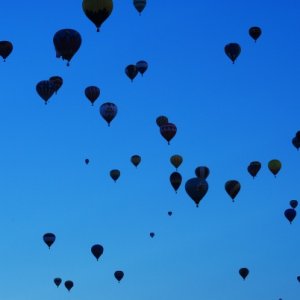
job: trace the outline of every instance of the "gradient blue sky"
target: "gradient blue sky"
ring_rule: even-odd
[[[1,132],[0,211],[0,299],[13,300],[94,299],[151,300],[174,299],[237,300],[270,299],[297,300],[300,296],[300,283],[295,279],[300,273],[299,247],[299,217],[290,225],[283,215],[291,199],[299,199],[300,155],[290,142],[299,128],[300,32],[300,5],[298,1],[220,1],[150,1],[140,17],[130,1],[115,0],[113,13],[98,32],[82,11],[81,1],[55,0],[50,2],[29,0],[19,3],[7,1],[1,5],[1,40],[10,40],[14,45],[14,50],[5,63],[0,62],[1,82],[0,123]],[[55,32],[65,27],[79,31],[82,37],[82,46],[72,60],[70,67],[56,57],[52,40]],[[209,190],[197,209],[184,190],[184,182],[194,176],[194,170],[199,164],[210,167]],[[64,83],[57,95],[53,96],[46,107],[34,88],[37,83],[54,75],[63,76]],[[179,131],[169,146],[160,135],[155,120],[158,115],[167,115]],[[174,154],[180,154],[185,159],[179,169],[184,181],[176,195],[169,182],[169,176],[174,170],[168,159]],[[142,59],[148,61],[150,67],[143,77],[138,76],[132,84],[123,71],[126,66]],[[99,114],[99,106],[105,102],[115,102],[120,110],[109,128]],[[243,187],[233,204],[223,186],[228,179],[238,179]],[[234,66],[224,53],[224,44],[238,42],[243,49]],[[102,94],[93,108],[84,95],[84,88],[89,85],[98,85]],[[247,172],[247,165],[254,160],[262,161],[262,169],[254,180]],[[267,162],[275,158],[282,161],[282,169],[275,179],[268,169]],[[69,294],[63,285],[56,289],[53,277],[74,280],[74,287]],[[58,238],[50,251],[41,239],[45,232],[54,232]],[[261,26],[263,33],[257,44],[248,36],[250,26]],[[89,248],[96,243],[103,244],[104,254],[97,263]],[[108,174],[114,167],[121,170],[121,178],[115,184]],[[143,160],[137,169],[129,162],[132,154],[140,154]],[[247,280],[243,281],[237,271],[245,266],[251,270]],[[119,269],[124,270],[125,278],[118,284],[112,274]],[[153,240],[149,236],[150,231],[157,233]],[[90,165],[85,165],[84,158],[90,158]],[[174,211],[171,217],[166,214],[170,210]]]

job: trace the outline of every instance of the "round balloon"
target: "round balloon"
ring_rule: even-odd
[[[226,45],[224,49],[225,53],[230,59],[232,62],[233,64],[239,55],[240,55],[241,49],[240,45],[236,43],[230,43]]]
[[[177,130],[176,126],[172,123],[167,123],[160,126],[160,132],[161,134],[165,139],[168,143],[169,145],[170,143],[170,142],[176,134]]]
[[[298,205],[298,201],[296,200],[291,200],[289,203],[291,207],[291,208],[295,209]]]
[[[43,239],[46,244],[49,248],[50,250],[50,248],[54,242],[56,238],[55,234],[51,233],[47,233],[43,235]]]
[[[88,86],[85,90],[85,95],[91,103],[93,106],[94,104],[94,103],[98,98],[100,94],[100,89],[96,86]]]
[[[236,180],[230,180],[225,183],[225,189],[228,194],[232,199],[233,202],[235,198],[239,192],[241,187],[240,183]]]
[[[68,291],[70,291],[73,287],[74,286],[73,281],[69,280],[67,280],[67,282],[66,280],[64,284]]]
[[[282,166],[281,162],[279,160],[275,159],[271,160],[270,160],[268,164],[268,167],[272,174],[276,177],[276,176],[280,170]]]
[[[178,167],[182,164],[183,160],[182,156],[177,154],[174,155],[173,154],[170,158],[170,160],[171,164],[176,168],[176,171]]]
[[[62,77],[58,76],[53,76],[49,78],[49,81],[53,82],[54,86],[54,90],[56,94],[58,90],[59,90],[63,83],[63,81]]]
[[[120,176],[120,171],[118,169],[114,169],[110,171],[110,175],[112,179],[116,182]]]
[[[98,244],[96,244],[92,246],[91,249],[92,254],[94,255],[97,260],[98,262],[98,260],[103,253],[104,249],[102,245]]]
[[[208,190],[208,184],[206,180],[205,179],[201,179],[197,177],[196,177],[188,180],[185,185],[185,189],[187,193],[192,199],[195,203],[197,207],[202,199],[206,194]]]
[[[262,32],[260,27],[254,26],[255,27],[251,27],[249,30],[249,35],[254,39],[255,43],[256,41],[260,36]]]
[[[85,164],[89,164],[89,159],[85,159]]]
[[[54,280],[53,280],[56,286],[59,287],[60,283],[61,285],[62,279],[60,278],[54,278]]]
[[[245,280],[249,273],[249,272],[248,268],[242,267],[244,268],[240,268],[239,273],[241,277]]]
[[[114,103],[106,102],[107,103],[103,103],[100,107],[100,113],[101,115],[108,124],[109,127],[111,122],[114,119],[118,111],[117,107]]]
[[[5,61],[6,59],[11,53],[13,49],[13,44],[9,41],[0,41],[0,55],[3,59]]]
[[[116,272],[115,270],[114,275],[118,282],[120,282],[124,276],[124,272],[119,270],[117,271]]]
[[[134,6],[141,16],[141,13],[144,9],[146,5],[146,0],[134,0],[133,2]]]
[[[162,115],[156,118],[156,123],[160,128],[163,124],[164,125],[168,123],[168,118],[165,116]]]
[[[125,72],[127,76],[131,79],[132,82],[133,80],[137,75],[138,73],[138,70],[136,66],[136,65],[131,64],[129,65],[125,68]]]
[[[254,161],[250,163],[247,169],[249,173],[253,178],[253,180],[261,168],[261,163],[258,161]]]
[[[55,90],[55,86],[53,82],[49,80],[43,80],[39,82],[38,82],[36,86],[36,90],[39,95],[45,102],[46,105],[47,103],[47,102],[51,97],[54,94]]]
[[[284,213],[285,216],[287,220],[288,220],[291,224],[296,216],[296,210],[292,208],[288,208],[290,209],[286,209]]]
[[[140,62],[139,60],[136,64],[136,67],[139,73],[143,76],[143,75],[148,68],[148,63],[146,61],[142,60]]]
[[[150,236],[152,239],[155,235],[155,233],[154,232],[150,232]]]
[[[300,146],[300,139],[296,136],[292,139],[292,143],[297,150],[299,150]]]
[[[170,176],[170,182],[172,186],[176,193],[180,186],[182,181],[182,177],[180,173],[176,172],[173,172]]]
[[[133,155],[132,157],[131,155],[131,160],[132,164],[136,167],[140,164],[141,160],[141,157],[138,155]]]
[[[195,174],[198,178],[202,179],[206,179],[209,176],[210,172],[209,168],[205,166],[200,166],[195,169]]]

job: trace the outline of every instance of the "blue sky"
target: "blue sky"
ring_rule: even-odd
[[[2,22],[1,40],[10,40],[15,48],[5,63],[0,62],[1,82],[0,118],[1,134],[1,189],[0,230],[2,243],[0,249],[0,298],[9,300],[70,299],[98,298],[131,300],[174,299],[237,300],[270,299],[297,300],[300,294],[300,285],[296,278],[300,273],[298,216],[290,226],[283,214],[291,199],[299,199],[300,155],[290,142],[299,129],[300,65],[299,18],[300,4],[296,1],[277,1],[271,4],[259,1],[206,2],[200,1],[150,1],[140,17],[130,1],[114,1],[114,10],[99,32],[83,13],[80,1],[51,1],[51,5],[29,0],[21,3],[4,2],[0,14]],[[65,62],[56,58],[52,40],[55,32],[64,28],[73,28],[81,33],[82,45],[67,67]],[[194,169],[201,164],[210,168],[208,193],[197,208],[184,190],[184,182],[194,176]],[[45,106],[35,89],[36,83],[55,75],[63,76],[64,84]],[[166,115],[179,129],[170,146],[161,136],[155,121],[159,115]],[[169,182],[169,175],[175,170],[168,159],[174,154],[183,155],[183,162],[179,169],[184,180],[176,195]],[[132,84],[124,72],[125,66],[145,59],[150,66],[142,78],[138,75]],[[105,102],[115,102],[120,110],[109,128],[99,113],[99,106]],[[224,53],[224,45],[230,42],[240,43],[242,50],[234,66]],[[241,190],[233,203],[224,189],[225,182],[231,179],[240,180]],[[98,85],[102,93],[93,108],[85,97],[84,90],[89,85]],[[282,162],[282,169],[275,179],[267,167],[268,161],[275,158]],[[74,281],[74,287],[69,294],[63,286],[56,288],[53,282],[55,277]],[[255,160],[262,162],[262,167],[254,181],[247,171],[248,164]],[[41,239],[45,232],[54,232],[57,238],[50,251]],[[260,26],[263,34],[256,43],[247,35],[250,26]],[[89,248],[97,243],[104,246],[104,254],[97,263]],[[122,175],[115,184],[109,176],[109,170],[119,168]],[[139,154],[143,159],[137,169],[129,162],[132,154]],[[240,267],[248,267],[251,273],[244,282],[238,273]],[[119,285],[112,274],[119,269],[126,273]],[[157,233],[153,239],[148,236],[151,231]],[[85,157],[90,159],[89,166],[84,163]]]

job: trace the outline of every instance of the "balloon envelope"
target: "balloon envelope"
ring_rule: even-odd
[[[54,93],[55,91],[55,86],[53,82],[49,80],[43,80],[39,82],[38,82],[36,86],[36,90],[39,95],[45,102],[46,105],[47,103],[47,102]]]
[[[43,239],[45,243],[46,243],[49,248],[49,250],[51,246],[54,242],[56,238],[55,234],[51,233],[47,233],[43,235]]]
[[[100,89],[96,86],[88,86],[85,90],[85,95],[91,103],[93,106],[94,104],[94,103],[98,98],[100,94]]]
[[[182,180],[182,178],[181,174],[177,172],[173,172],[172,174],[171,172],[170,178],[170,182],[176,193],[179,188],[181,184]]]
[[[120,271],[115,271],[114,274],[115,278],[119,281],[117,282],[120,282],[124,276],[124,272],[119,270]]]
[[[136,167],[140,164],[141,160],[141,156],[137,155],[133,155],[132,157],[131,155],[131,160],[132,164]]]
[[[120,171],[117,169],[113,169],[115,170],[111,170],[110,173],[111,178],[116,182],[119,177],[120,177]]]
[[[256,41],[260,36],[262,32],[260,27],[254,26],[249,29],[249,35],[254,39],[255,43]]]
[[[155,233],[153,232],[152,233],[151,231],[150,236],[152,239],[155,235]]]
[[[176,126],[172,123],[167,123],[160,126],[160,132],[161,134],[165,139],[168,143],[169,144],[170,142],[176,134],[177,130]]]
[[[134,0],[133,2],[134,6],[139,13],[141,14],[141,13],[144,9],[146,5],[146,0]]]
[[[298,201],[296,200],[291,200],[289,203],[291,207],[291,208],[295,209],[298,205]]]
[[[280,161],[276,159],[272,159],[274,160],[270,160],[268,164],[268,167],[272,174],[276,177],[276,176],[280,170],[282,165]]]
[[[296,210],[292,208],[288,208],[290,209],[286,209],[284,213],[285,216],[287,220],[291,223],[292,223],[292,222],[296,216]]]
[[[168,123],[168,118],[165,116],[162,115],[156,118],[156,123],[160,128],[163,124],[164,125]]]
[[[177,154],[174,155],[173,154],[170,158],[170,160],[171,164],[176,168],[176,171],[178,167],[182,164],[183,160],[182,156]]]
[[[236,43],[230,43],[226,45],[224,49],[225,53],[230,59],[233,63],[234,63],[238,56],[240,55],[241,49],[240,45]]]
[[[9,41],[0,41],[0,57],[1,55],[4,61],[5,61],[8,56],[9,56],[13,49],[13,44]]]
[[[148,63],[146,61],[142,60],[140,62],[139,60],[136,64],[136,67],[139,73],[143,76],[143,75],[148,68]]]
[[[117,114],[118,110],[116,105],[114,103],[106,102],[107,103],[103,103],[100,107],[100,114],[103,118],[108,124],[109,127],[111,122],[114,119]]]
[[[258,161],[254,161],[250,163],[247,169],[250,175],[254,178],[255,178],[255,177],[261,168],[261,163]]]
[[[54,90],[56,94],[58,90],[59,90],[63,83],[63,81],[62,77],[58,76],[53,76],[49,78],[49,81],[53,82],[54,86]]]
[[[195,169],[195,174],[198,178],[202,179],[206,179],[209,176],[210,172],[209,168],[205,166],[200,166]]]
[[[132,82],[133,80],[137,75],[138,73],[138,70],[136,66],[136,65],[131,64],[129,65],[125,68],[125,72],[127,76],[131,79]]]
[[[59,287],[60,283],[61,285],[62,279],[60,278],[54,278],[54,282],[57,287]]]
[[[208,190],[208,184],[205,179],[201,179],[197,177],[196,177],[188,180],[185,185],[185,189],[187,193],[192,199],[196,204],[197,208],[202,199],[206,194]]]
[[[64,284],[68,291],[70,291],[74,285],[73,282],[74,281],[68,280],[67,281],[66,280]]]
[[[241,268],[239,271],[240,276],[245,280],[249,273],[249,272],[248,268]]]
[[[102,245],[98,244],[96,244],[92,246],[91,249],[92,254],[94,255],[97,260],[98,260],[103,253],[104,249]]]
[[[225,183],[225,189],[228,194],[232,199],[234,202],[234,199],[237,195],[239,192],[241,187],[240,183],[236,180],[230,180]]]

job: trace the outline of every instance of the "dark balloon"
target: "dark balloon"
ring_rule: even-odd
[[[247,169],[250,175],[254,178],[255,178],[255,177],[261,168],[261,163],[257,161],[254,161],[250,163]]]
[[[155,233],[153,232],[152,233],[151,231],[150,236],[152,239],[155,235]]]
[[[90,86],[85,89],[85,95],[91,103],[93,106],[95,101],[96,101],[100,94],[100,89],[96,86]]]
[[[45,243],[46,243],[49,248],[49,250],[51,246],[54,242],[56,238],[56,236],[52,233],[47,233],[43,235],[43,239]]]
[[[272,174],[276,177],[276,176],[280,170],[282,165],[280,161],[276,159],[274,159],[270,161],[269,160],[268,167]]]
[[[111,178],[116,182],[119,177],[120,177],[120,171],[117,169],[113,169],[115,170],[111,170],[110,173]]]
[[[296,200],[291,200],[289,203],[291,207],[291,208],[295,209],[298,205],[298,201]]]
[[[296,136],[292,139],[292,143],[297,150],[299,150],[300,146],[300,139]]]
[[[143,75],[148,68],[148,63],[146,61],[140,60],[142,61],[138,61],[136,64],[136,67],[139,73],[143,76]]]
[[[296,216],[296,210],[292,208],[288,208],[290,209],[286,209],[284,213],[285,216],[287,220],[291,223],[292,223],[292,222]]]
[[[109,127],[111,122],[114,119],[118,111],[117,107],[114,103],[106,102],[108,103],[103,103],[100,107],[100,113],[101,115],[108,124]]]
[[[92,254],[94,255],[97,260],[98,262],[98,260],[103,253],[104,250],[103,246],[100,245],[100,244],[96,244],[92,246],[91,249]]]
[[[170,160],[171,164],[176,168],[176,171],[178,167],[182,164],[183,160],[182,156],[177,154],[174,155],[173,154],[170,158]]]
[[[195,203],[197,207],[202,199],[206,194],[208,190],[208,184],[206,180],[205,179],[201,179],[197,177],[196,177],[188,180],[185,185],[185,189],[187,193],[192,199]]]
[[[172,211],[169,211],[168,214],[170,217],[172,215]]]
[[[210,172],[209,168],[205,166],[200,166],[195,169],[195,174],[198,178],[202,179],[206,179],[209,176]]]
[[[300,276],[297,276],[297,279],[299,283],[300,281]]]
[[[89,159],[85,159],[85,163],[88,164],[89,164]]]
[[[59,287],[60,283],[61,285],[62,279],[60,278],[54,278],[54,282],[57,287]]]
[[[141,160],[141,157],[138,155],[133,155],[131,158],[131,160],[132,164],[136,167],[140,164]]]
[[[146,5],[146,0],[134,0],[133,3],[136,9],[139,13],[141,16],[141,13],[145,7]]]
[[[115,271],[114,275],[115,277],[118,281],[119,283],[121,281],[124,276],[124,272],[122,271]]]
[[[160,132],[162,136],[163,136],[168,143],[169,144],[173,137],[176,135],[177,129],[175,125],[171,123],[167,123],[160,126]]]
[[[240,183],[236,180],[230,180],[225,183],[225,189],[228,194],[232,199],[234,202],[234,199],[237,195],[239,192],[241,187]]]
[[[156,118],[156,123],[160,128],[163,124],[164,125],[168,123],[168,118],[165,116],[160,116]]]
[[[79,49],[82,41],[81,36],[76,30],[70,29],[62,29],[55,33],[53,40],[56,52],[56,55],[59,59],[61,56],[63,60],[67,60],[67,65],[69,65],[69,63],[72,58]]]
[[[138,73],[138,70],[136,66],[137,65],[130,64],[132,65],[128,65],[125,69],[125,72],[127,76],[131,79],[132,82],[133,80],[137,75]]]
[[[59,90],[63,83],[63,81],[62,77],[58,76],[53,76],[49,78],[49,81],[53,82],[54,86],[54,90],[56,94],[58,90]]]
[[[173,172],[170,176],[170,182],[176,193],[180,186],[182,181],[182,177],[180,173],[176,172]]]
[[[49,80],[41,80],[36,86],[36,90],[39,95],[45,102],[46,105],[47,103],[47,102],[54,93],[55,91],[55,86],[53,82]]]
[[[102,0],[98,1],[94,0],[83,0],[82,5],[83,10],[88,19],[90,19],[95,25],[97,29],[97,32],[99,32],[99,29],[105,20],[109,17],[112,12],[113,8],[113,1],[111,0]]]
[[[231,60],[234,63],[237,58],[239,55],[241,51],[241,48],[239,44],[235,43],[230,43],[226,45],[224,49],[226,54]]]
[[[7,41],[0,41],[0,57],[1,55],[4,61],[5,61],[8,56],[9,56],[13,49],[13,44],[11,42]]]
[[[255,27],[251,27],[249,30],[249,35],[254,39],[255,43],[256,41],[260,36],[262,32],[260,27],[254,26]]]
[[[249,273],[249,272],[248,268],[241,268],[239,271],[240,276],[245,280]]]
[[[72,281],[71,280],[67,280],[67,282],[66,280],[64,284],[68,291],[70,291],[74,285]]]

